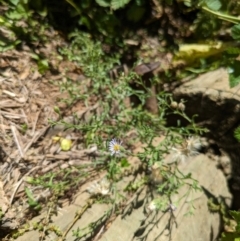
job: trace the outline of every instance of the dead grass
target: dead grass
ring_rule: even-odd
[[[66,94],[60,93],[58,87],[50,83],[50,81],[60,81],[68,76],[76,80],[84,77],[74,64],[63,60],[58,55],[56,49],[60,44],[67,44],[56,35],[56,39],[45,47],[35,52],[44,53],[48,59],[51,66],[50,70],[43,74],[39,74],[37,63],[31,59],[32,51],[26,47],[21,51],[12,50],[5,53],[1,53],[0,64],[0,134],[0,145],[1,149],[0,158],[0,170],[1,174],[0,185],[0,204],[2,215],[2,228],[9,230],[14,230],[22,224],[30,217],[28,211],[28,201],[24,189],[28,185],[25,179],[29,176],[41,176],[50,172],[55,172],[71,167],[82,165],[89,165],[90,161],[89,156],[99,155],[97,148],[84,149],[81,145],[77,145],[82,137],[71,131],[64,132],[63,126],[57,126],[52,129],[49,124],[49,120],[57,120],[61,117],[54,111],[54,107],[59,104],[60,99],[66,97]],[[61,113],[68,113],[67,120],[71,122],[75,119],[71,117],[71,113],[76,112],[79,118],[84,117],[99,107],[96,105],[85,108],[83,104],[79,103],[69,108],[65,105],[60,103]],[[70,138],[74,141],[71,151],[65,152],[61,151],[59,144],[52,141],[52,137],[56,135]],[[38,200],[42,198],[48,199],[51,195],[50,190],[45,190],[33,191]],[[96,171],[90,167],[87,169],[92,176],[96,175]]]

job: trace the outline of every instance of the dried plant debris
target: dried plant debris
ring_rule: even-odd
[[[189,137],[188,139],[184,140],[184,141],[181,146],[179,146],[176,148],[172,148],[173,160],[177,162],[184,162],[191,157],[199,154],[199,150],[201,149],[202,145],[200,139],[197,137]]]
[[[92,195],[101,195],[106,196],[104,195],[109,195],[111,190],[111,182],[105,177],[99,180],[100,181],[95,181],[88,187],[87,191]]]
[[[72,132],[64,133],[64,126],[57,130],[57,134],[62,133],[60,136],[60,145],[53,142],[51,138],[56,134],[46,133],[50,129],[49,120],[57,120],[63,117],[54,111],[56,104],[63,94],[60,93],[59,87],[49,83],[49,80],[44,77],[55,78],[50,72],[43,74],[39,73],[37,64],[32,58],[32,54],[30,48],[26,48],[21,52],[11,50],[5,53],[1,53],[0,68],[0,160],[0,171],[1,175],[0,188],[0,192],[1,222],[0,229],[15,229],[30,218],[29,213],[31,206],[29,200],[38,204],[47,203],[49,198],[53,198],[55,194],[56,189],[49,188],[50,179],[46,177],[45,182],[39,177],[44,177],[48,175],[52,178],[53,184],[62,174],[57,174],[55,178],[47,173],[60,171],[68,169],[72,179],[78,174],[81,178],[77,179],[77,183],[83,183],[88,178],[94,177],[96,173],[91,162],[90,157],[104,155],[98,151],[96,145],[92,145],[90,148],[79,145],[82,135],[76,136]],[[52,55],[49,61],[57,66],[60,61],[57,55],[56,46],[59,46],[56,40],[52,44],[48,44],[48,50],[45,54]],[[89,114],[94,116],[96,108],[100,105],[98,103],[93,106],[87,106],[83,103],[81,108],[78,108],[79,118],[83,118]],[[58,79],[69,73],[69,70],[75,71],[76,65],[68,61],[68,71],[64,71]],[[73,196],[78,186],[72,182],[72,194]],[[88,177],[84,176],[82,169],[88,170]],[[62,63],[60,68],[65,68],[66,64]],[[55,61],[52,54],[55,50]],[[68,108],[69,115],[72,110]],[[34,211],[31,215],[37,215]],[[76,165],[79,169],[74,169]],[[28,180],[32,180],[31,184]]]

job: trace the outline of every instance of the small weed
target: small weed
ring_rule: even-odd
[[[115,187],[125,173],[125,169],[129,167],[129,158],[136,157],[141,161],[142,165],[150,169],[153,165],[158,164],[164,181],[154,186],[156,192],[162,195],[161,200],[157,200],[156,209],[164,210],[174,206],[171,202],[172,196],[177,193],[182,186],[188,187],[186,192],[178,200],[177,204],[184,198],[190,195],[194,191],[202,191],[196,180],[190,174],[184,174],[178,169],[177,165],[180,161],[184,161],[191,156],[197,155],[201,145],[197,136],[201,135],[208,130],[199,127],[195,124],[194,119],[188,117],[184,112],[185,108],[184,101],[173,105],[173,100],[171,94],[163,92],[158,93],[156,97],[158,102],[159,110],[159,115],[154,115],[148,112],[143,108],[146,98],[150,95],[150,91],[144,84],[140,77],[131,72],[127,75],[122,74],[117,80],[112,80],[108,74],[115,64],[119,62],[117,56],[107,56],[103,54],[100,44],[92,42],[87,34],[77,33],[71,34],[72,44],[67,48],[59,51],[70,60],[78,64],[83,70],[86,77],[91,79],[87,89],[82,94],[87,108],[92,99],[96,99],[101,107],[101,111],[90,116],[89,120],[84,122],[79,120],[73,124],[62,121],[54,122],[50,121],[52,125],[61,124],[67,129],[71,128],[82,134],[86,146],[92,144],[97,145],[99,150],[110,153],[102,160],[96,158],[95,162],[100,163],[107,172],[105,179],[111,184],[111,188],[105,185],[105,181],[100,181],[94,184],[89,188],[89,192],[96,195],[92,202],[98,202],[96,197],[100,195],[104,196],[109,194],[112,206],[117,208],[120,203],[124,203],[125,197],[120,192],[136,194],[145,186],[149,184],[149,180],[147,172],[144,177],[131,183],[123,190],[119,190]],[[89,227],[82,229],[75,230],[73,235],[79,238],[86,236],[98,227],[99,220]],[[180,117],[178,127],[166,127],[165,125],[167,116],[170,112]],[[137,95],[141,101],[138,107],[126,106],[125,102],[131,95]],[[164,163],[165,156],[177,149],[177,153],[172,160],[171,165]],[[133,89],[128,84],[135,81],[144,86],[144,91],[137,91]],[[69,93],[69,99],[63,101],[75,102],[76,98],[69,92],[70,86],[64,89]],[[136,148],[139,143],[143,144],[142,150],[136,153],[132,153],[132,149]],[[164,138],[158,145],[154,144],[154,140],[160,136]],[[186,127],[182,126],[180,121],[181,117],[189,123]],[[127,137],[130,132],[135,132],[134,139]],[[190,213],[194,208],[193,203],[190,203]],[[79,88],[72,84],[72,88]],[[61,83],[60,87],[63,91],[63,86]]]
[[[232,217],[234,221],[234,225],[233,222],[230,228],[231,230],[223,232],[222,234],[221,241],[231,241],[236,240],[236,241],[240,239],[240,212],[238,211],[229,211],[229,212]]]
[[[42,239],[47,231],[55,232],[63,240],[71,227],[64,234],[56,227],[50,225],[51,217],[57,208],[58,199],[71,192],[70,196],[82,184],[94,177],[94,172],[106,171],[106,176],[98,182],[94,182],[87,191],[91,194],[90,202],[74,217],[73,225],[93,203],[106,203],[110,205],[109,210],[96,221],[84,228],[73,231],[73,236],[80,238],[94,235],[103,223],[107,223],[110,217],[118,215],[126,208],[126,196],[131,196],[133,200],[145,187],[152,188],[156,193],[161,194],[161,199],[156,199],[151,202],[148,209],[165,211],[169,209],[173,210],[172,197],[176,195],[183,186],[187,188],[186,192],[179,196],[176,205],[193,192],[201,190],[196,180],[192,177],[191,173],[185,174],[179,170],[178,164],[197,154],[201,146],[199,137],[208,130],[195,125],[194,116],[190,117],[185,114],[185,104],[183,100],[176,104],[170,93],[158,92],[155,97],[158,104],[158,114],[154,115],[146,111],[144,107],[147,99],[152,95],[151,89],[146,84],[142,78],[130,70],[128,74],[122,72],[114,81],[110,76],[110,71],[121,63],[119,54],[113,53],[106,55],[102,49],[102,43],[98,41],[93,41],[91,35],[78,31],[73,31],[69,36],[70,43],[67,47],[59,48],[59,53],[70,61],[75,63],[84,74],[85,79],[77,83],[68,78],[56,83],[59,87],[60,91],[68,93],[68,97],[60,101],[66,102],[69,108],[79,102],[88,109],[92,108],[89,117],[85,120],[73,113],[75,122],[69,123],[61,119],[57,121],[49,121],[52,125],[61,124],[67,129],[74,129],[82,138],[82,143],[86,148],[94,144],[102,155],[96,156],[93,163],[86,167],[84,165],[26,178],[25,194],[30,208],[37,211],[44,207],[43,203],[47,202],[48,212],[44,224],[38,223],[34,227],[42,232]],[[232,14],[239,5],[237,1],[215,0],[186,0],[176,5],[184,4],[188,12],[198,12],[191,28],[197,40],[202,43],[184,45],[179,41],[179,51],[175,55],[174,61],[183,61],[186,68],[178,73],[177,78],[201,73],[224,66],[228,69],[231,88],[240,83],[239,58],[240,19]],[[160,10],[164,8],[164,3],[173,5],[176,1],[153,1],[148,5],[147,1],[120,0],[116,1],[112,0],[80,1],[78,5],[72,0],[63,1],[62,5],[68,8],[74,17],[78,16],[78,24],[101,33],[100,40],[105,36],[110,43],[113,39],[121,45],[117,26],[121,26],[121,19],[117,17],[115,10],[121,11],[129,22],[137,22],[144,18],[145,6],[156,5],[156,10],[161,2]],[[38,1],[37,5],[27,0],[23,1],[15,0],[4,0],[2,3],[6,10],[0,20],[1,24],[6,30],[6,40],[0,43],[0,52],[15,47],[25,40],[30,43],[44,42],[46,38],[44,32],[48,27],[48,23],[40,24],[38,20],[48,15],[53,16],[49,5],[44,1]],[[39,73],[44,74],[50,67],[50,61],[44,56],[33,54],[32,58],[37,62]],[[233,43],[224,43],[217,38],[219,29],[223,29],[227,27],[231,30],[227,32]],[[136,178],[120,191],[117,185],[126,174],[126,170]],[[169,114],[174,114],[178,120],[178,125],[174,127],[167,126],[166,121]],[[72,141],[68,140],[60,148],[68,152],[71,148]],[[139,167],[131,167],[131,158],[137,158],[140,162]],[[140,101],[137,107],[128,100],[134,96]],[[169,69],[164,72],[165,79],[170,79],[173,75]],[[28,226],[14,233],[14,237],[27,231]],[[235,219],[239,224],[239,213],[231,213]],[[132,83],[140,86],[142,90],[130,88]],[[239,127],[235,132],[235,137],[240,140]],[[26,133],[28,126],[23,124],[21,132]],[[62,118],[61,110],[56,106],[55,111]],[[159,84],[158,80],[152,79],[151,85]],[[193,202],[190,202],[190,214],[194,209]],[[172,155],[171,162],[166,163],[166,158]],[[182,118],[187,122],[187,126],[182,125]],[[23,19],[25,21],[23,25],[17,23]],[[209,38],[213,41],[205,41],[201,38]],[[162,141],[155,142],[159,137]],[[135,177],[140,173],[140,179]],[[239,231],[237,226],[236,230],[237,236]],[[101,16],[95,20],[96,15]],[[33,13],[38,13],[38,18]],[[153,174],[148,174],[151,169]],[[111,36],[106,35],[113,32]]]
[[[53,125],[61,124],[67,129],[74,129],[79,135],[85,147],[92,145],[97,146],[97,150],[104,155],[96,156],[90,166],[78,166],[25,178],[28,186],[25,190],[29,206],[36,210],[44,207],[43,203],[48,200],[48,214],[46,218],[46,225],[41,228],[43,237],[49,229],[50,222],[53,211],[57,209],[59,198],[78,190],[79,186],[94,177],[94,172],[107,171],[104,179],[92,184],[88,190],[91,195],[91,203],[107,203],[111,207],[101,218],[87,227],[72,232],[77,238],[95,235],[95,231],[112,216],[119,214],[125,209],[127,200],[126,196],[132,196],[133,200],[138,193],[145,187],[153,188],[155,192],[161,194],[162,199],[157,201],[157,208],[166,209],[172,204],[171,200],[178,192],[181,187],[187,186],[186,192],[179,196],[176,204],[189,195],[194,191],[201,191],[195,179],[190,174],[183,174],[178,168],[178,163],[198,153],[199,144],[193,141],[207,130],[196,125],[193,118],[189,118],[184,112],[185,108],[184,101],[173,104],[174,101],[169,93],[161,92],[156,95],[159,109],[158,114],[154,115],[146,111],[144,107],[146,100],[151,95],[151,90],[146,86],[141,78],[131,71],[127,76],[123,72],[117,80],[110,79],[109,72],[119,61],[117,55],[106,56],[101,49],[101,44],[91,41],[90,36],[79,32],[71,34],[72,41],[69,47],[59,50],[65,57],[79,65],[87,78],[78,84],[68,81],[59,83],[59,88],[69,94],[67,99],[63,100],[71,106],[78,102],[91,110],[90,116],[85,120],[73,113],[75,121],[71,123],[62,120],[49,122]],[[156,164],[158,164],[163,181],[152,184],[147,170],[152,168]],[[138,175],[140,172],[142,176],[124,187],[119,191],[118,184],[125,175]],[[167,116],[171,113],[179,117],[178,126],[174,127],[165,126]],[[136,108],[125,102],[133,95],[139,97],[140,103]],[[129,85],[134,81],[144,87],[142,92],[132,89]],[[173,153],[177,149],[177,157],[172,158],[171,163],[165,163],[166,156]],[[137,158],[140,162],[139,167],[133,167],[130,161],[131,158]],[[182,126],[180,119],[188,121],[188,126]],[[154,141],[159,137],[163,138],[157,145]],[[92,108],[92,103],[97,103],[96,107]],[[76,217],[75,222],[80,218],[82,214]],[[59,113],[59,108],[55,107],[55,111]],[[139,147],[139,152],[132,151]],[[189,207],[193,207],[191,201]],[[83,84],[88,83],[87,87]]]

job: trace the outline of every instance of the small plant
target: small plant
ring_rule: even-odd
[[[234,136],[240,143],[240,127],[237,127],[234,132]]]
[[[222,236],[221,241],[236,241],[240,240],[240,212],[236,211],[229,211],[230,215],[232,216],[235,221],[235,224],[232,228],[231,226],[232,231],[230,231],[226,232],[226,231],[222,233]]]
[[[7,34],[4,37],[5,40],[0,46],[1,51],[4,51],[10,48],[13,48],[20,44],[23,41],[31,42],[44,41],[47,39],[44,33],[48,27],[45,17],[47,13],[47,9],[42,8],[41,3],[37,6],[37,5],[31,3],[31,1],[13,0],[5,1],[5,0],[0,2],[4,9],[3,13],[1,17],[1,24],[5,29]],[[38,20],[41,19],[41,21]]]
[[[25,187],[25,191],[28,198],[28,204],[30,207],[31,208],[32,208],[37,211],[40,211],[41,209],[41,205],[34,199],[33,194],[29,188]]]
[[[80,33],[75,33],[70,36],[72,38],[72,44],[67,48],[59,51],[64,55],[81,66],[86,76],[91,79],[87,92],[82,93],[86,95],[85,103],[90,103],[92,98],[97,95],[98,101],[102,107],[100,114],[92,116],[87,122],[76,124],[67,123],[62,121],[57,122],[62,124],[67,128],[73,128],[79,131],[86,137],[85,142],[86,145],[92,144],[97,145],[100,150],[105,150],[108,145],[109,156],[106,163],[107,177],[110,182],[118,182],[119,178],[124,172],[125,165],[121,164],[132,156],[138,157],[142,163],[150,167],[159,162],[160,169],[164,163],[164,159],[167,154],[175,152],[173,161],[176,165],[174,168],[166,170],[164,175],[168,176],[167,181],[157,187],[158,192],[163,193],[169,199],[173,193],[176,193],[179,188],[184,185],[189,185],[189,191],[184,195],[188,195],[193,190],[201,190],[197,185],[196,180],[192,179],[191,174],[185,175],[180,172],[177,168],[177,163],[182,160],[197,154],[201,147],[201,143],[197,137],[190,137],[193,135],[200,135],[207,130],[197,126],[191,118],[187,117],[184,111],[185,107],[183,102],[177,103],[178,108],[172,108],[173,101],[170,94],[162,92],[156,96],[159,104],[159,115],[153,115],[144,110],[143,106],[147,97],[149,96],[150,90],[145,86],[140,77],[133,73],[126,75],[123,74],[114,82],[107,73],[118,61],[116,56],[105,56],[102,51],[99,43],[95,43],[90,40],[88,35]],[[166,114],[169,109],[189,122],[188,127],[182,127],[180,123],[178,127],[165,127],[165,122]],[[142,103],[136,108],[126,107],[124,102],[129,96],[137,94]],[[128,85],[134,79],[143,85],[147,92],[137,92]],[[126,146],[130,147],[139,141],[144,144],[144,148],[141,152],[133,154]],[[153,146],[153,141],[158,136],[165,136],[164,140],[157,146]],[[140,185],[130,185],[126,190],[138,189],[147,183],[145,179]],[[129,131],[134,131],[136,135],[135,139],[130,139],[125,137]],[[98,192],[103,194],[99,183],[94,185]],[[117,137],[109,141],[106,137]],[[58,123],[51,122],[53,126]],[[90,186],[90,191],[94,188]]]
[[[198,1],[188,0],[184,1],[184,5],[188,7],[188,11],[194,11],[199,10],[197,15],[191,27],[193,34],[198,40],[196,43],[179,44],[179,50],[175,56],[175,60],[184,62],[187,67],[186,69],[188,72],[185,76],[191,73],[195,75],[222,67],[227,68],[229,76],[230,87],[233,87],[240,83],[239,61],[238,57],[240,52],[239,50],[240,28],[240,20],[238,16],[240,9],[239,3],[235,1],[217,0],[196,0]],[[227,41],[221,41],[219,34],[221,30],[228,39]],[[182,78],[185,71],[182,71],[180,78]]]

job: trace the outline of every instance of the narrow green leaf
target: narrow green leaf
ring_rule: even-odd
[[[110,7],[111,4],[111,0],[95,0],[98,5],[102,7]]]
[[[233,38],[233,39],[240,40],[240,24],[236,25],[234,25],[231,29],[231,34]]]
[[[111,0],[111,5],[112,9],[116,10],[120,8],[122,8],[132,0]]]
[[[39,55],[38,55],[34,53],[30,53],[30,56],[35,60],[39,60],[40,59]]]
[[[38,14],[42,16],[42,17],[46,17],[48,13],[47,7],[42,8],[44,9],[38,10],[37,9]]]
[[[27,196],[28,196],[28,200],[30,204],[34,203],[35,201],[35,199],[34,199],[32,191],[27,187],[25,187],[25,191]]]
[[[10,1],[13,5],[17,5],[18,4],[20,0],[10,0]]]
[[[77,14],[81,14],[81,10],[80,9],[75,3],[73,0],[65,0],[79,13]]]

